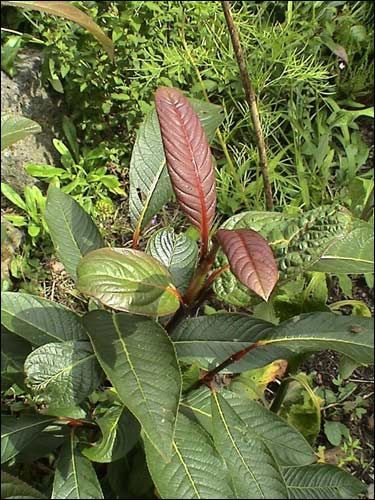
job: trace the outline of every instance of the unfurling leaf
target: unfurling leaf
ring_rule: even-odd
[[[160,87],[156,92],[155,97],[156,106],[169,173],[174,191],[182,209],[193,225],[199,228],[202,242],[202,254],[207,253],[209,233],[215,216],[216,202],[216,195],[215,176],[210,149],[207,138],[198,116],[186,97],[175,88]]]
[[[95,298],[104,304],[114,309],[143,315],[156,316],[162,316],[174,313],[179,308],[179,293],[172,283],[170,274],[166,268],[154,258],[140,251],[127,249],[102,248],[88,253],[80,262],[77,269],[78,280],[77,287],[82,293]]]
[[[76,7],[65,1],[3,1],[1,4],[28,9],[35,10],[67,19],[75,22],[89,31],[102,45],[112,60],[114,56],[114,47],[112,41],[108,38],[97,24],[86,14]]]
[[[218,230],[217,237],[224,251],[228,258],[231,270],[242,283],[267,301],[278,279],[278,269],[272,252],[266,240],[259,234],[255,231],[248,229],[240,229],[236,230]]]

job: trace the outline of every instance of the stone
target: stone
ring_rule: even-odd
[[[43,56],[41,52],[34,49],[25,49],[20,53],[17,65],[17,72],[12,79],[1,70],[1,112],[5,113],[22,115],[35,121],[43,128],[41,133],[29,136],[25,139],[14,144],[2,152],[1,159],[1,180],[8,183],[18,192],[22,192],[24,186],[35,183],[35,179],[26,174],[23,166],[29,162],[33,163],[54,165],[59,164],[59,157],[54,148],[52,140],[60,131],[63,111],[60,96],[56,98],[48,93],[41,83],[41,72]]]

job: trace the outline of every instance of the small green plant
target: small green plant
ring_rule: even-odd
[[[277,292],[279,280],[287,282],[320,261],[332,242],[338,242],[337,221],[344,236],[356,226],[348,212],[303,213],[298,224],[289,220],[288,240],[275,233],[271,245],[244,220],[253,214],[258,223],[265,215],[244,213],[242,228],[217,224],[215,178],[208,137],[220,118],[216,107],[190,101],[177,89],[161,87],[156,91],[156,107],[147,115],[137,137],[132,158],[130,215],[134,229],[133,248],[105,247],[101,234],[88,213],[70,196],[52,184],[48,189],[45,218],[57,255],[87,303],[87,311],[82,317],[58,303],[27,294],[11,292],[2,293],[2,344],[5,360],[5,395],[17,394],[16,407],[12,398],[5,398],[2,426],[3,497],[8,498],[10,488],[20,496],[42,496],[14,475],[20,462],[54,456],[43,471],[45,491],[51,498],[101,498],[105,497],[146,498],[294,498],[303,486],[311,499],[318,494],[330,498],[360,495],[365,485],[339,468],[317,463],[313,448],[298,430],[277,414],[284,398],[282,384],[270,407],[260,394],[247,390],[261,374],[262,386],[284,373],[311,392],[305,375],[296,373],[303,356],[330,347],[358,363],[371,363],[373,343],[370,318],[355,317],[356,332],[351,317],[323,311],[297,315],[277,325],[243,313],[198,314],[213,283],[228,271],[248,291],[267,301]],[[139,248],[148,223],[173,194],[186,218],[199,234],[199,243],[186,232],[167,226],[153,234],[143,252]],[[301,246],[302,262],[292,259],[295,237]],[[245,373],[275,363],[268,374]],[[214,264],[219,249],[228,261]],[[273,213],[276,222],[285,215]],[[307,399],[294,410],[302,411]],[[331,256],[336,266],[341,257]]]

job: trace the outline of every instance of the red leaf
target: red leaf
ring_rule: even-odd
[[[174,88],[160,87],[156,92],[155,96],[156,108],[160,125],[169,174],[176,197],[182,209],[192,224],[200,230],[202,245],[202,256],[207,252],[209,234],[215,214],[216,204],[216,194],[215,177],[210,148],[203,128],[197,114],[193,109],[188,100],[181,92]]]
[[[217,237],[224,251],[228,258],[231,270],[242,283],[253,291],[267,301],[278,279],[278,272],[277,265],[272,252],[267,242],[261,235],[254,231],[249,229],[241,229],[237,230],[218,230]]]

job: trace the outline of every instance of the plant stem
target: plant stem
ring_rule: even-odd
[[[360,216],[361,219],[367,221],[370,219],[372,211],[374,204],[374,186],[372,186],[371,191],[368,197],[367,198],[365,205]]]
[[[236,189],[241,196],[242,201],[247,209],[249,209],[250,205],[248,200],[246,196],[245,188],[242,183],[240,178],[238,175],[232,160],[225,141],[221,132],[218,128],[215,132],[224,154],[227,162],[228,168],[235,184]],[[199,82],[201,87],[202,92],[207,102],[210,103],[210,100],[204,85],[204,82],[197,66],[196,65],[186,41],[184,31],[184,24],[181,30],[181,35],[182,43],[189,60],[193,67],[196,73]]]
[[[296,373],[304,357],[303,355],[297,355],[289,360],[288,364],[288,368],[286,376],[282,381],[274,399],[270,407],[270,410],[275,413],[278,413],[280,409],[286,395],[289,384],[291,380],[288,376],[292,375]]]
[[[272,191],[269,176],[269,171],[266,150],[265,141],[261,126],[255,91],[254,90],[247,71],[246,63],[238,32],[233,20],[229,1],[222,0],[222,5],[226,21],[230,34],[233,47],[239,68],[242,83],[245,93],[246,100],[249,106],[255,133],[259,157],[259,164],[261,169],[265,194],[267,210],[273,210],[273,202]]]

